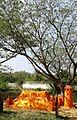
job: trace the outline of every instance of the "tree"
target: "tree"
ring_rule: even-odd
[[[0,6],[0,44],[1,50],[5,51],[6,54],[7,52],[7,58],[3,61],[0,62],[2,63],[7,60],[12,58],[19,54],[25,56],[30,62],[38,73],[42,74],[44,76],[48,79],[52,81],[54,85],[58,92],[59,89],[62,90],[62,78],[64,77],[62,71],[66,71],[69,75],[66,80],[66,84],[71,84],[73,80],[74,80],[76,76],[77,62],[77,39],[76,41],[77,35],[77,1],[75,0],[65,0],[67,1],[59,0],[52,0],[54,1],[48,0],[42,0],[38,1],[38,0],[29,1],[25,0],[25,2],[24,3],[19,0],[6,0],[8,1],[2,0]]]
[[[28,73],[24,71],[19,71],[21,72],[16,72],[12,73],[12,75],[15,80],[14,82],[16,82],[20,85],[24,84],[22,83],[24,82],[28,80],[26,79],[30,76],[29,73]]]
[[[0,46],[2,47],[0,48],[6,52],[8,51],[8,55],[5,61],[10,58],[14,57],[18,54],[23,55],[31,62],[35,69],[37,71],[44,75],[50,79],[56,80],[57,83],[59,79],[60,81],[60,78],[58,74],[60,72],[65,68],[65,69],[70,71],[71,67],[74,68],[74,71],[76,71],[75,68],[76,64],[72,57],[76,58],[75,52],[77,52],[73,50],[77,47],[76,46],[75,41],[71,36],[76,36],[75,33],[73,33],[76,19],[72,17],[69,20],[69,16],[71,17],[76,10],[73,10],[76,8],[76,4],[73,4],[72,10],[71,7],[72,1],[69,6],[68,3],[63,2],[59,2],[53,1],[54,2],[48,1],[50,2],[44,1],[37,2],[39,1],[31,2],[32,3],[25,2],[24,5],[21,1],[13,0],[12,2],[9,0],[7,2],[5,1],[2,2],[0,6],[1,6],[0,13],[0,29],[1,37],[0,35],[1,41]],[[56,78],[53,74],[53,73],[57,75]],[[74,72],[73,77],[74,79],[75,73],[75,72]],[[73,39],[73,40],[68,41],[70,40],[68,39]],[[73,45],[72,44],[71,46],[72,42],[74,42]],[[38,62],[40,64],[37,64],[37,60]],[[67,47],[69,48],[67,51]],[[68,24],[68,19],[69,21],[69,23]],[[40,65],[41,62],[41,67]],[[68,65],[66,64],[69,63]],[[63,7],[62,5],[63,3]],[[31,55],[30,53],[31,51]]]

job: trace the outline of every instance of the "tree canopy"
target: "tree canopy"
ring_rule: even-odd
[[[57,85],[62,82],[64,76],[65,70],[67,74],[68,72],[68,79],[66,79],[66,83],[71,84],[71,83],[74,79],[76,77],[77,61],[77,39],[76,41],[77,35],[77,1],[75,0],[64,0],[66,1],[60,0],[32,0],[31,1],[25,0],[23,4],[23,2],[19,0],[6,0],[8,1],[2,0],[0,3],[0,47],[1,53],[5,53],[6,55],[4,56],[5,58],[1,63],[18,55],[19,54],[25,56],[30,62],[33,66],[37,72],[43,75]]]

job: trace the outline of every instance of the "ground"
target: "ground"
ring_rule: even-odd
[[[64,117],[69,117],[70,119],[71,120],[77,120],[77,108],[65,109],[67,108],[61,107],[59,110],[59,115],[63,116]]]
[[[59,117],[56,119],[55,114],[55,112],[54,111],[50,112],[43,111],[33,110],[23,110],[17,111],[10,109],[4,109],[3,115],[2,113],[0,116],[0,120],[73,120],[77,120],[77,108],[74,107],[70,109],[65,109],[64,107],[60,107],[59,110]]]
[[[9,111],[5,110],[4,112],[0,113],[0,120],[69,120],[65,117],[60,116],[56,119],[55,115],[51,113],[40,111],[27,110],[25,111],[18,111],[18,112],[7,110]]]

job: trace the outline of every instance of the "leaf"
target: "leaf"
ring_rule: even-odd
[[[0,0],[0,5],[3,1],[5,0]]]

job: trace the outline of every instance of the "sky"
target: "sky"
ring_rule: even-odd
[[[18,56],[9,60],[2,65],[5,65],[10,66],[13,70],[13,72],[19,71],[23,71],[31,73],[35,72],[34,71],[34,69],[28,60],[23,56],[18,55]]]

